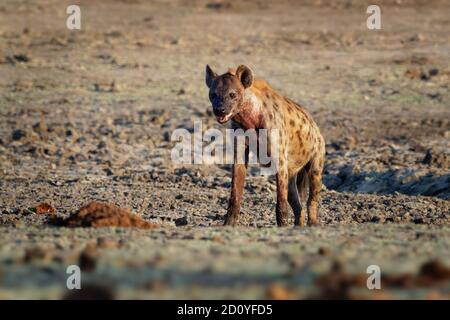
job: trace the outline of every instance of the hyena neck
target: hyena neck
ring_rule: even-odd
[[[243,128],[246,130],[249,129],[258,129],[263,128],[264,119],[263,118],[262,107],[261,109],[262,103],[259,97],[250,89],[245,92],[241,108],[241,111],[232,119],[236,122]]]

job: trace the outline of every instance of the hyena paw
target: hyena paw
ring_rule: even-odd
[[[233,215],[227,214],[225,217],[224,224],[222,225],[227,226],[235,226],[237,222],[237,219],[235,215]]]
[[[278,214],[276,221],[277,219],[277,225],[280,227],[284,227],[288,225],[288,219],[285,217],[279,216]]]
[[[297,227],[303,228],[306,225],[304,219],[303,220],[297,221],[295,221],[294,225]]]

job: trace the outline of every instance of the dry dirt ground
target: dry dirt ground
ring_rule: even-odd
[[[383,30],[373,31],[366,29],[366,6],[360,1],[271,1],[155,1],[133,0],[111,1],[81,1],[82,30],[66,29],[66,8],[72,1],[42,0],[4,0],[0,4],[0,298],[245,298],[449,298],[450,196],[450,4],[446,1],[380,1]],[[203,69],[207,63],[219,71],[244,63],[286,95],[304,105],[313,115],[327,140],[327,151],[319,228],[275,228],[274,177],[248,176],[239,227],[221,228],[231,181],[229,165],[176,166],[170,161],[171,134],[175,128],[192,128],[195,120],[202,120],[204,129],[219,126],[210,114]],[[67,216],[94,199],[128,209],[158,227],[153,229],[123,228],[61,227],[51,221]],[[66,266],[77,263],[82,269],[82,291],[66,290]],[[367,266],[379,265],[382,272],[382,290],[367,290],[365,283]],[[57,212],[36,214],[34,207],[45,201]]]

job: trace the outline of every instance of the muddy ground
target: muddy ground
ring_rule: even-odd
[[[210,298],[449,298],[450,196],[450,4],[446,1],[381,1],[382,31],[366,29],[366,7],[363,1],[243,1],[81,1],[82,30],[68,30],[65,25],[67,1],[39,1],[9,0],[0,2],[0,298]],[[194,121],[202,120],[204,128],[220,127],[210,115],[203,70],[207,63],[219,70],[245,63],[282,93],[303,104],[315,118],[328,142],[320,214],[320,228],[275,228],[274,178],[255,175],[253,169],[247,181],[238,228],[221,228],[231,181],[229,165],[175,165],[170,161],[171,134],[175,128],[192,129]],[[93,200],[115,204],[158,226],[154,229],[122,228],[63,227],[51,221],[68,216]],[[82,269],[82,291],[66,290],[66,266],[77,263]],[[375,264],[382,270],[382,290],[368,290],[365,285],[367,266]],[[35,206],[45,201],[56,211],[36,214]]]

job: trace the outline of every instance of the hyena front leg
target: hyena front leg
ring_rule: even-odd
[[[309,181],[310,187],[309,191],[309,195],[307,203],[308,219],[308,225],[312,226],[313,225],[319,225],[317,214],[318,216],[318,205],[320,197],[320,193],[322,186],[322,182],[323,158],[319,157],[316,157],[311,160],[311,165],[308,171]]]
[[[276,218],[278,226],[286,226],[288,219],[288,179],[287,160],[287,158],[280,159],[280,165],[276,174],[277,190]]]
[[[232,171],[232,180],[231,195],[229,200],[229,204],[225,220],[224,225],[229,225],[233,226],[236,224],[237,220],[240,210],[240,202],[242,197],[246,174],[247,169],[245,164],[240,164],[234,163]]]
[[[227,214],[225,218],[224,225],[234,226],[236,224],[238,216],[240,212],[240,204],[243,192],[245,181],[247,169],[248,161],[248,155],[249,151],[247,146],[245,149],[245,163],[241,163],[238,160],[237,150],[235,149],[234,163],[232,170],[232,179],[231,194],[227,211]]]

